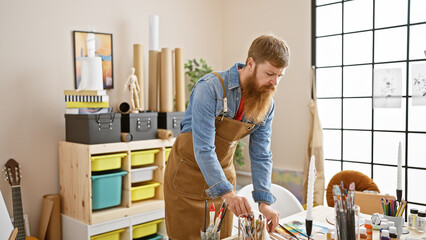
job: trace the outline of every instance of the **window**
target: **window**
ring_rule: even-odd
[[[324,135],[325,176],[327,184],[332,176],[342,170],[357,170],[373,178],[381,192],[395,195],[398,147],[400,141],[402,145],[403,173],[403,198],[407,200],[410,208],[426,209],[426,191],[422,184],[426,182],[426,106],[412,106],[411,68],[413,64],[426,63],[426,0],[351,0],[346,1],[324,0],[312,0],[312,64],[316,66],[316,84],[319,113]],[[373,108],[373,95],[374,69],[400,68],[402,73],[402,108]]]

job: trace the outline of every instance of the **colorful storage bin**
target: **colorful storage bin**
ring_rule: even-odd
[[[171,148],[165,148],[165,162],[167,162],[169,155],[171,151]]]
[[[164,220],[160,219],[158,220],[157,220],[145,223],[138,225],[133,226],[133,239],[135,239],[143,237],[157,233],[157,229],[158,223],[160,223]]]
[[[96,210],[110,207],[120,205],[121,201],[122,183],[122,177],[127,174],[127,171],[120,171],[118,172],[98,175],[94,175],[91,177],[92,181],[92,209]]]
[[[159,167],[157,166],[149,166],[151,167],[136,168],[131,170],[131,182],[134,183],[139,182],[148,181],[153,179],[153,172]]]
[[[127,156],[127,153],[118,153],[116,154],[100,155],[91,157],[91,171],[95,172],[116,169],[120,169],[121,167],[122,158]]]
[[[155,160],[155,153],[156,155],[159,151],[159,149],[155,149],[151,150],[148,150],[131,152],[131,166],[138,166],[150,164],[153,164]]]
[[[119,240],[120,238],[120,233],[124,232],[126,230],[124,229],[120,229],[113,231],[97,235],[93,236],[90,237],[91,240]]]
[[[161,184],[159,183],[155,182],[153,183],[141,185],[137,185],[133,187],[131,187],[131,200],[133,201],[137,201],[151,198],[155,196],[155,188],[159,186]]]
[[[147,237],[135,238],[137,239],[133,238],[133,240],[162,240],[163,238],[163,236],[159,234],[152,234],[154,235],[145,236]]]

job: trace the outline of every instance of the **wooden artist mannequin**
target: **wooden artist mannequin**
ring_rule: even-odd
[[[130,103],[131,101],[132,112],[136,112],[137,114],[139,107],[139,101],[138,94],[140,90],[137,77],[135,74],[135,68],[132,67],[131,70],[131,74],[128,78],[125,85],[124,90],[125,91],[128,86],[130,93]]]

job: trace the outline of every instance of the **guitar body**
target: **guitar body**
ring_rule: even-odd
[[[6,176],[6,181],[8,181],[11,186],[12,190],[13,209],[14,223],[14,227],[19,229],[16,238],[16,240],[38,240],[37,238],[31,237],[26,237],[25,226],[23,215],[23,212],[21,194],[20,181],[22,177],[20,167],[18,163],[13,159],[9,159],[4,168]]]

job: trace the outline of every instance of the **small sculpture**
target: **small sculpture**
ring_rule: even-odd
[[[131,70],[131,75],[129,75],[129,76],[124,87],[123,93],[125,90],[126,92],[126,88],[128,88],[130,92],[130,99],[132,110],[133,108],[132,112],[134,112],[138,113],[139,111],[139,100],[138,93],[140,92],[140,88],[138,82],[137,76],[135,74],[135,68],[132,67]]]

